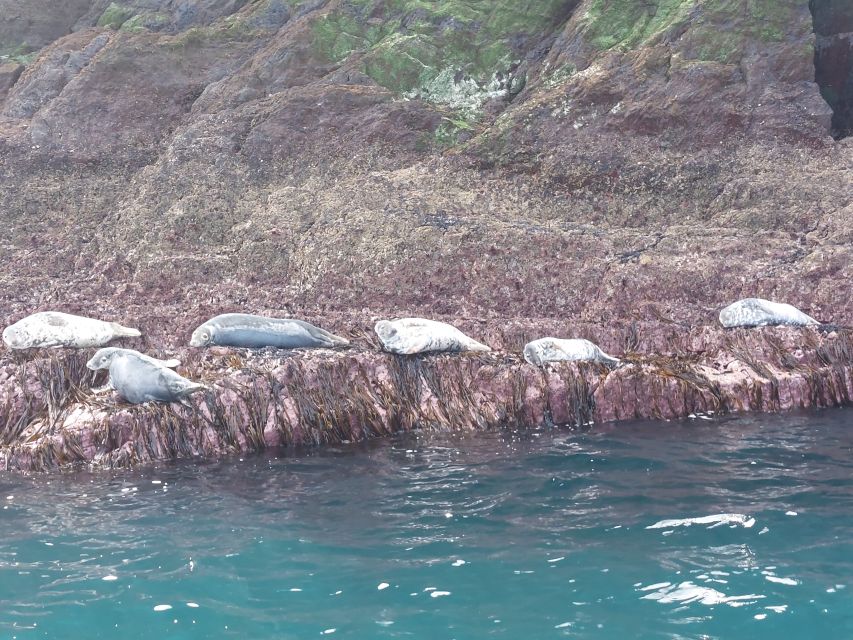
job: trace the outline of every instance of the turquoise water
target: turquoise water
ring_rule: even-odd
[[[0,474],[0,637],[19,638],[515,638],[853,638],[853,409],[803,415],[738,417],[721,420],[620,425],[583,433],[560,431],[422,437],[205,464],[186,463],[128,472],[26,477]]]

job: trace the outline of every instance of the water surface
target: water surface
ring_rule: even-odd
[[[227,460],[213,464],[184,463],[125,472],[0,477],[0,638],[457,638],[852,638],[853,622],[853,409],[796,415],[733,417],[677,423],[623,424],[582,433],[562,431],[409,437],[369,444]]]

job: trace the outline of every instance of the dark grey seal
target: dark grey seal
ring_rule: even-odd
[[[192,334],[190,346],[199,347],[215,345],[250,348],[274,347],[279,348],[329,348],[348,345],[349,341],[301,320],[273,318],[248,314],[230,313],[216,316],[199,326]]]
[[[91,370],[109,369],[109,385],[130,403],[139,404],[151,401],[162,402],[175,402],[195,392],[207,389],[205,385],[188,380],[167,367],[174,361],[159,361],[133,350],[125,349],[105,348],[98,351],[87,363],[87,367]]]

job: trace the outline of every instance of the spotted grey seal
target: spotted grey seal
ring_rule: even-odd
[[[164,365],[174,361],[160,361],[130,349],[106,349],[98,350],[87,363],[87,367],[91,370],[109,369],[109,386],[116,390],[127,402],[138,404],[151,401],[166,402],[175,402],[195,392],[207,389],[205,385],[188,380]]]
[[[383,320],[376,323],[375,330],[385,350],[397,354],[412,354],[433,351],[492,351],[489,347],[474,340],[466,335],[456,328],[446,323],[420,318],[405,318],[393,321]]]
[[[618,366],[621,361],[603,352],[597,345],[586,339],[560,339],[548,337],[527,342],[523,350],[524,357],[527,362],[539,366],[547,362],[562,361],[595,361],[613,367]]]
[[[752,327],[772,325],[789,325],[800,326],[821,324],[820,322],[802,312],[790,304],[774,302],[758,298],[746,298],[733,303],[722,310],[719,315],[719,321],[725,328],[740,327]]]
[[[37,312],[7,327],[2,334],[4,342],[12,349],[23,349],[39,347],[66,347],[83,348],[103,346],[115,338],[126,337],[138,337],[142,334],[136,329],[128,328],[113,322],[109,322],[58,312]]]
[[[311,348],[324,347],[329,348],[348,345],[349,341],[301,320],[273,318],[247,314],[229,313],[216,316],[202,324],[193,332],[189,346],[199,347],[216,345],[251,348],[273,347],[282,348]]]

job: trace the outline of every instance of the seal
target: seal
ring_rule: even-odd
[[[592,361],[601,363],[611,367],[619,366],[622,361],[603,352],[597,345],[586,339],[560,339],[548,337],[527,342],[523,350],[524,357],[527,362],[534,365],[540,366],[547,362],[562,361]]]
[[[474,351],[484,352],[491,351],[489,347],[472,339],[453,326],[442,322],[419,318],[405,318],[393,321],[384,320],[377,322],[374,329],[384,348],[388,352],[405,355],[434,351],[447,351],[451,352]]]
[[[85,365],[91,370],[109,369],[109,386],[117,391],[121,397],[133,404],[139,404],[150,401],[165,402],[174,402],[199,391],[209,389],[205,385],[188,380],[161,363],[170,363],[174,361],[160,361],[130,349],[107,349],[99,349]]]
[[[3,332],[2,337],[7,346],[12,349],[24,349],[40,347],[64,347],[81,348],[102,347],[114,339],[122,337],[138,337],[142,334],[136,329],[125,327],[119,324],[58,312],[49,311],[32,314],[9,326]]]
[[[774,302],[759,298],[747,298],[738,301],[724,308],[719,314],[719,321],[725,328],[742,327],[753,327],[773,325],[790,325],[795,326],[820,325],[821,323],[790,304]]]
[[[329,348],[349,345],[349,341],[304,321],[293,319],[281,319],[247,314],[229,313],[216,316],[202,324],[193,332],[189,346],[200,347],[216,345],[251,348],[273,347],[290,349],[299,348]]]
[[[115,347],[106,347],[99,350],[89,362],[96,365],[105,362],[107,366],[96,366],[95,369],[107,368],[109,364],[109,360],[116,355],[123,353],[135,354],[135,356],[158,366],[174,369],[182,363],[177,359],[160,360],[134,350]]]

